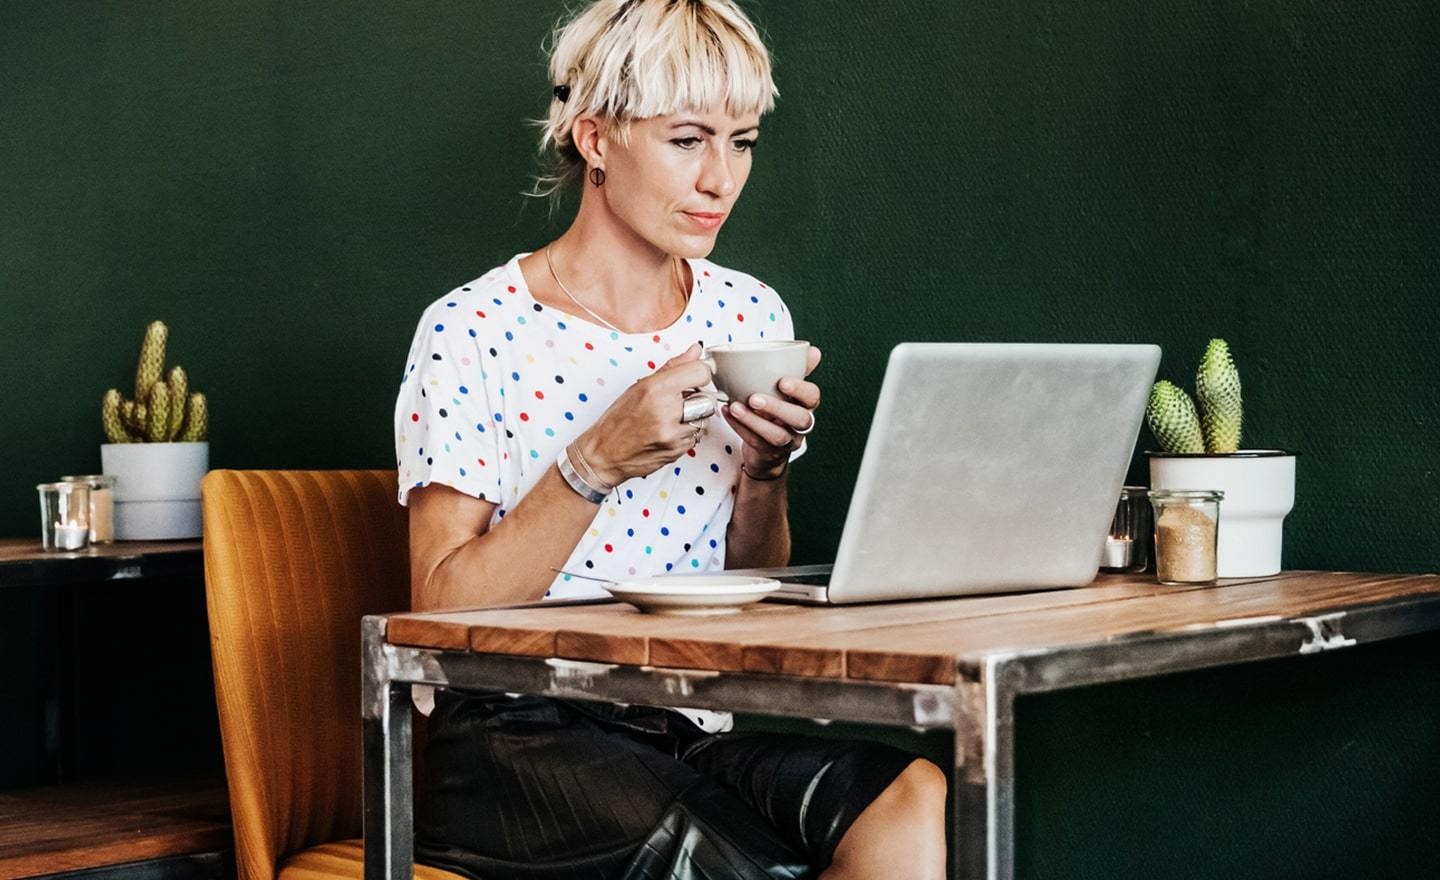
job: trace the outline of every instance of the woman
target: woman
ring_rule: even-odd
[[[774,105],[769,56],[755,28],[731,0],[596,0],[558,31],[550,63],[554,92],[542,139],[558,162],[540,189],[581,186],[579,213],[561,237],[456,289],[428,307],[415,337],[396,408],[400,502],[409,505],[413,609],[504,604],[602,593],[593,583],[554,573],[559,569],[605,577],[784,564],[790,555],[785,473],[814,424],[820,390],[803,375],[783,379],[779,395],[732,402],[711,422],[686,421],[685,397],[711,380],[701,355],[703,344],[794,337],[790,315],[776,293],[755,279],[705,260],[747,180],[761,115]],[[932,763],[878,744],[763,734],[732,734],[726,714],[443,691],[435,695],[427,748],[426,809],[416,825],[419,859],[480,878],[943,877],[945,776]],[[806,376],[821,356],[812,348]]]

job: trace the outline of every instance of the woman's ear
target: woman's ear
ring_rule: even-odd
[[[588,167],[604,167],[605,155],[608,146],[605,128],[596,116],[587,116],[576,117],[572,125],[571,136],[572,142]]]

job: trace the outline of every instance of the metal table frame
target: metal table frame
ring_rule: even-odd
[[[1103,642],[1026,651],[990,653],[975,663],[959,663],[954,686],[846,680],[631,666],[564,660],[422,649],[387,644],[385,616],[365,616],[362,626],[363,679],[365,880],[410,880],[413,861],[413,812],[411,684],[420,684],[655,705],[674,705],[804,718],[816,718],[955,731],[951,791],[955,820],[949,847],[952,877],[1013,880],[1015,859],[1014,704],[1018,696],[1206,668],[1322,652],[1440,629],[1440,595],[1423,595],[1294,618],[1268,617],[1230,620],[1179,632],[1133,634]]]

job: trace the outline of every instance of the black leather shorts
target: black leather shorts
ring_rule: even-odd
[[[830,864],[835,847],[854,820],[917,756],[877,743],[761,733],[708,735],[678,713],[660,709],[551,699],[438,691],[428,727],[422,807],[416,823],[416,860],[483,880],[683,880],[690,878],[798,878],[815,876]]]

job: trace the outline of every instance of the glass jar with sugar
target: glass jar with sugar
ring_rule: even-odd
[[[1154,513],[1154,550],[1157,578],[1161,584],[1173,585],[1213,583],[1217,576],[1217,546],[1220,505],[1224,492],[1211,490],[1151,489],[1148,494]]]

